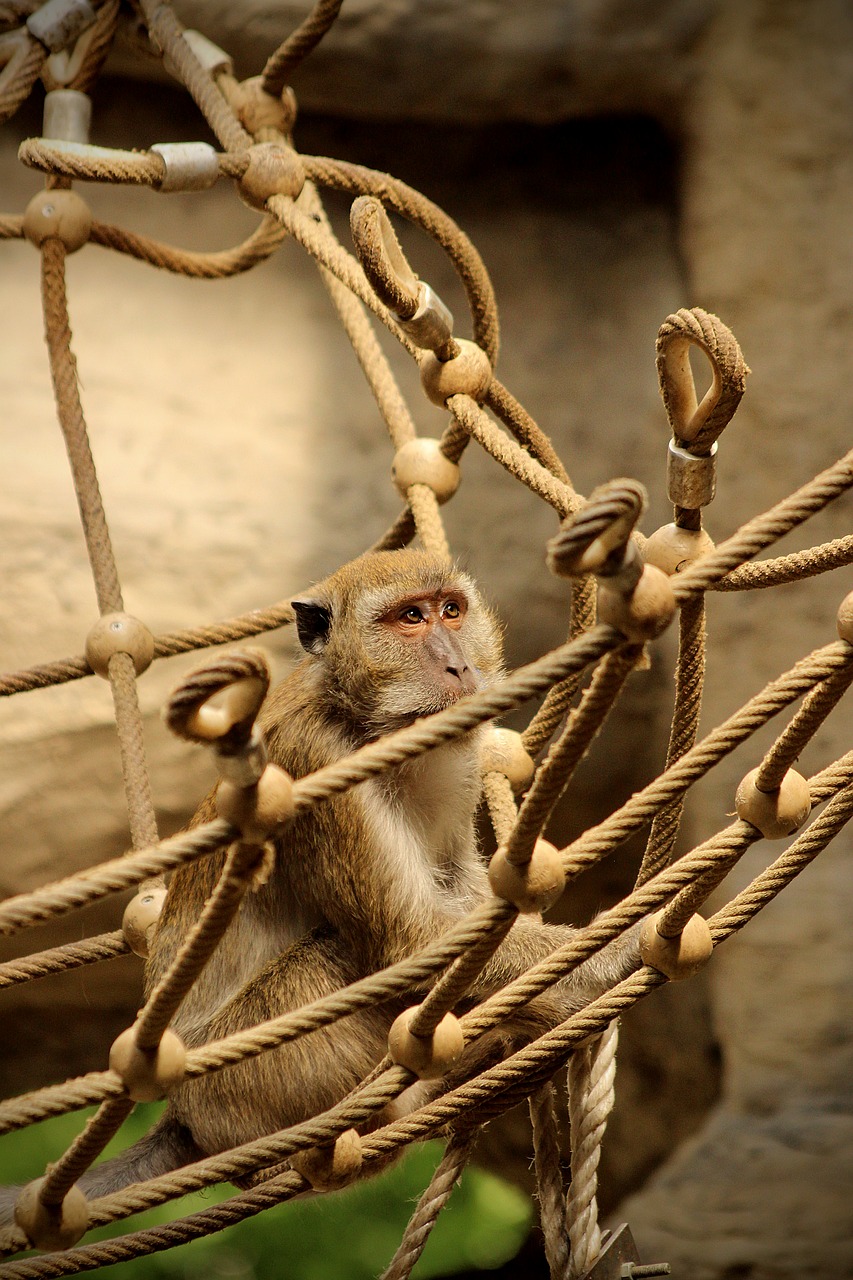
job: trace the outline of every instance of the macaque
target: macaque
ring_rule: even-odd
[[[426,948],[491,894],[474,827],[480,795],[479,729],[312,808],[291,823],[276,844],[275,866],[267,885],[246,897],[237,916],[175,1016],[174,1029],[192,1047],[281,1015]],[[261,717],[270,759],[298,778],[497,681],[502,674],[501,631],[470,578],[428,553],[407,550],[367,554],[340,569],[293,606],[304,660],[269,696]],[[86,1174],[81,1183],[91,1197],[302,1121],[341,1100],[386,1053],[388,1027],[402,1008],[423,998],[423,992],[358,1012],[299,1040],[179,1087],[159,1125],[129,1152]],[[519,1015],[501,1043],[504,1052],[563,1018],[633,970],[638,962],[635,938],[631,934],[585,964]],[[182,867],[173,875],[145,973],[148,992],[160,979],[217,881],[225,853]],[[471,991],[469,1003],[488,995],[572,938],[573,929],[520,916]],[[195,817],[200,823],[215,814],[212,794]]]

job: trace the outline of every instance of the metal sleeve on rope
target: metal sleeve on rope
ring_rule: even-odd
[[[717,441],[713,443],[708,454],[698,455],[676,444],[674,440],[669,441],[667,460],[667,485],[669,498],[676,507],[695,509],[708,505],[714,498],[716,491],[716,467]]]
[[[156,189],[162,193],[206,190],[215,185],[220,175],[218,155],[211,145],[203,142],[183,142],[179,143],[156,143],[149,150],[161,158],[165,167],[164,177],[155,184]]]
[[[87,0],[50,0],[29,16],[26,22],[26,26],[31,35],[47,48],[52,53],[57,53],[64,49],[95,23],[97,14]]]

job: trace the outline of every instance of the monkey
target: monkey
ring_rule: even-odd
[[[275,866],[266,885],[248,897],[177,1012],[172,1026],[188,1046],[197,1046],[284,1014],[424,949],[492,894],[474,825],[481,794],[481,727],[297,815],[275,842]],[[292,604],[303,661],[270,693],[259,718],[270,760],[298,779],[363,746],[494,684],[504,674],[501,628],[469,576],[426,551],[407,549],[365,554],[333,574]],[[252,1059],[182,1084],[170,1096],[167,1110],[149,1134],[123,1154],[86,1172],[80,1185],[91,1198],[293,1125],[332,1106],[352,1090],[386,1053],[389,1025],[405,1005],[417,1002],[410,996],[358,1012]],[[633,971],[639,963],[635,934],[628,934],[591,959],[516,1017],[502,1048],[507,1051],[556,1023]],[[174,871],[145,970],[146,995],[160,980],[216,883],[226,857],[223,851]],[[469,999],[484,998],[571,939],[576,930],[521,915],[475,982]],[[215,816],[215,793],[210,793],[193,820],[199,824]]]

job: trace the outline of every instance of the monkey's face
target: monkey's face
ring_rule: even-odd
[[[331,577],[307,600],[294,602],[301,643],[322,662],[329,699],[365,737],[374,737],[449,706],[494,680],[500,672],[501,656],[499,630],[471,580],[426,553],[407,551],[364,556]]]

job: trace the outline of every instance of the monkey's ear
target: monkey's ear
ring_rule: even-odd
[[[317,600],[307,599],[290,601],[296,616],[296,623],[299,642],[306,651],[313,654],[320,654],[325,647],[331,627],[332,617],[330,609]]]

